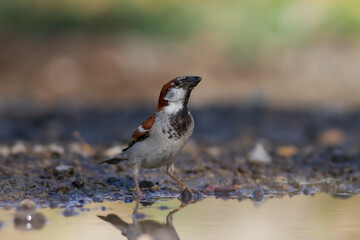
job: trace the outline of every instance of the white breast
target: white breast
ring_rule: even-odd
[[[149,137],[144,140],[133,145],[127,152],[128,157],[132,165],[139,165],[143,168],[156,168],[161,166],[170,164],[174,161],[174,157],[180,152],[193,133],[194,125],[193,119],[191,115],[191,122],[188,128],[181,136],[177,136],[175,131],[172,127],[168,116],[162,113],[158,113],[154,124],[150,132]]]

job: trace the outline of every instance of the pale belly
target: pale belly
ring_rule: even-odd
[[[174,154],[168,153],[164,153],[162,154],[154,155],[144,159],[143,160],[141,164],[141,168],[157,168],[163,166],[168,165],[174,162],[175,158],[174,157],[178,154],[172,153]]]
[[[174,160],[185,144],[185,142],[178,142],[164,143],[153,146],[145,140],[139,144],[135,145],[131,152],[129,152],[129,158],[132,165],[138,165],[142,168],[156,168],[173,163]]]

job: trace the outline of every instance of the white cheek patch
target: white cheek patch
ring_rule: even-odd
[[[186,92],[184,89],[180,88],[171,88],[166,95],[165,100],[169,101],[168,102],[168,106],[164,107],[165,112],[170,113],[175,113],[179,111],[183,107],[183,103],[186,93]]]
[[[173,101],[171,100],[175,98],[175,94],[173,90],[174,89],[170,89],[167,93],[164,99],[168,101]]]
[[[171,88],[166,95],[165,98],[168,102],[182,102],[184,99],[186,92],[184,89],[180,88]]]

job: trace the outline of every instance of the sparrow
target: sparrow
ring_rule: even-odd
[[[125,221],[116,214],[109,214],[106,216],[102,216],[98,215],[99,218],[103,220],[112,224],[116,228],[121,231],[122,235],[123,235],[129,240],[143,239],[170,240],[180,240],[180,239],[173,225],[172,220],[172,213],[169,213],[166,220],[167,220],[165,224],[154,220],[146,220],[138,221],[138,218],[133,219],[133,223],[129,223]],[[143,237],[148,235],[148,238]]]
[[[132,223],[127,222],[115,214],[109,214],[106,216],[96,215],[101,219],[112,224],[116,228],[121,231],[122,234],[130,240],[140,239],[143,235],[149,236],[149,239],[164,240],[178,240],[180,239],[174,227],[173,220],[173,215],[189,205],[189,203],[181,202],[180,206],[168,213],[166,217],[166,223],[162,223],[154,220],[146,219],[148,220],[140,219],[139,218],[138,210],[139,204],[137,200],[132,216]]]
[[[133,134],[130,142],[126,148],[119,154],[103,161],[99,163],[115,164],[128,159],[132,167],[138,197],[142,197],[142,193],[139,184],[138,178],[140,169],[158,168],[162,166],[166,166],[168,175],[174,180],[181,185],[183,190],[186,190],[192,194],[192,190],[183,182],[174,175],[174,161],[176,156],[182,149],[192,135],[194,128],[194,121],[192,116],[188,109],[188,102],[192,91],[198,84],[201,80],[201,77],[195,76],[184,76],[175,78],[164,84],[159,95],[157,110],[143,122],[136,130]]]

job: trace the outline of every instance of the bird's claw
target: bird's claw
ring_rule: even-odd
[[[200,192],[197,190],[193,188],[191,188],[187,186],[185,186],[181,192],[180,194],[181,201],[185,203],[188,203],[194,200],[197,200],[199,197]]]

